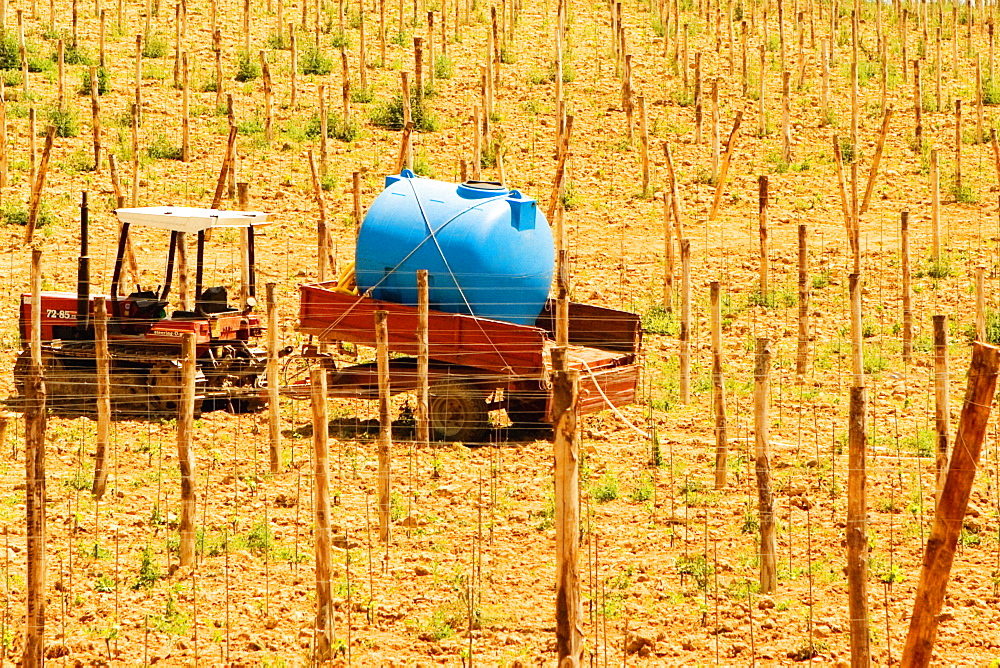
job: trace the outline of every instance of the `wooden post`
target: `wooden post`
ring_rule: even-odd
[[[759,283],[761,302],[766,307],[769,293],[768,264],[769,251],[768,246],[768,176],[759,174],[758,179],[759,203],[759,229],[760,251]]]
[[[720,490],[727,486],[727,469],[728,447],[724,378],[722,366],[722,325],[720,287],[719,281],[711,281],[710,286],[712,353],[712,374],[716,445],[715,480],[715,489]]]
[[[940,187],[937,149],[930,150],[930,182],[932,207],[931,218],[932,244],[932,258],[935,263],[940,262]]]
[[[189,64],[187,51],[181,52],[181,70],[182,100],[182,129],[181,158],[183,162],[189,162],[191,159],[190,146],[190,97],[189,74]]]
[[[262,78],[264,93],[265,127],[265,138],[267,142],[273,141],[273,90],[271,74],[269,64],[264,50],[259,50],[259,57],[262,68]],[[349,120],[345,118],[345,123]]]
[[[777,578],[777,551],[774,515],[775,511],[775,501],[773,497],[770,465],[769,416],[770,374],[771,355],[768,338],[757,338],[755,359],[754,382],[755,465],[758,488],[758,504],[760,531],[760,594],[768,594],[776,592]]]
[[[680,241],[681,262],[682,266],[681,285],[682,296],[681,317],[679,335],[679,357],[680,377],[679,381],[680,403],[687,404],[690,400],[690,325],[691,307],[690,240],[683,237]]]
[[[320,175],[325,177],[328,172],[328,163],[329,159],[328,146],[328,116],[326,102],[325,85],[320,84],[318,87],[318,104],[320,123]]]
[[[782,74],[782,158],[785,163],[791,163],[791,138],[790,115],[791,111],[790,106],[790,72],[785,69]]]
[[[101,128],[99,94],[99,85],[98,68],[92,65],[89,69],[91,81],[90,93],[91,97],[92,115],[92,127],[95,173],[101,173]],[[6,181],[6,165],[4,165],[3,176]],[[6,115],[4,110],[3,118],[5,126]]]
[[[914,113],[915,123],[914,136],[915,152],[920,153],[923,145],[922,132],[922,99],[920,69],[920,60],[913,60],[913,67],[914,95]]]
[[[974,270],[976,288],[975,321],[976,340],[983,342],[988,342],[987,337],[985,307],[985,288],[984,275],[985,267],[979,264]]]
[[[555,325],[556,345],[560,347],[569,346],[569,265],[566,249],[561,243],[557,253],[556,280],[556,321]],[[561,205],[557,210],[557,220],[561,220],[562,212]]]
[[[218,114],[218,109],[222,107],[224,98],[224,81],[222,65],[222,61],[221,30],[217,29],[213,31],[213,48],[215,59],[215,76],[216,92],[215,103]],[[292,90],[293,88],[292,98],[294,107],[295,93],[294,95],[295,85],[294,42],[294,31],[292,34],[293,64],[291,70]]]
[[[641,95],[638,97],[640,132],[640,139],[642,178],[642,193],[644,197],[650,194],[649,189],[650,174],[649,167],[649,153],[648,149],[649,143],[647,126],[646,103],[645,96]]]
[[[239,228],[240,286],[240,309],[248,309],[251,295],[250,286],[251,270],[249,252],[250,244],[249,235],[253,233],[252,227]],[[237,206],[239,211],[249,211],[249,184],[241,181],[237,185]]]
[[[868,601],[867,596],[868,544],[867,531],[867,512],[866,491],[867,487],[866,460],[867,436],[865,429],[866,413],[866,395],[862,358],[861,305],[861,277],[856,273],[849,276],[852,319],[852,363],[854,379],[850,391],[848,447],[849,451],[847,530],[847,577],[848,581],[851,659],[852,667],[859,668],[870,665]]]
[[[420,268],[417,272],[418,310],[418,317],[417,340],[418,344],[417,365],[418,386],[416,420],[418,442],[424,446],[430,443],[429,398],[429,292],[428,271]]]
[[[138,206],[139,176],[140,163],[139,154],[139,128],[140,108],[136,103],[131,106],[131,131],[132,163],[131,204],[133,208]]]
[[[712,79],[712,86],[710,90],[711,107],[710,122],[711,164],[711,175],[714,185],[719,183],[720,144],[719,113],[719,98],[718,94],[719,82],[718,77]],[[645,111],[643,105],[643,127],[645,128]],[[645,136],[645,130],[644,128],[643,133]]]
[[[46,133],[45,144],[42,155],[32,187],[29,203],[28,221],[26,227],[25,244],[32,244],[36,226],[49,160],[53,145],[56,129],[52,126],[48,126]]]
[[[948,463],[951,450],[949,442],[950,423],[947,319],[946,315],[933,315],[934,354],[935,417],[936,444],[935,453],[935,460],[937,475],[937,489],[939,494],[943,487],[948,467]]]
[[[419,108],[423,103],[424,94],[423,71],[423,39],[419,37],[413,37],[415,71],[414,69],[414,82],[416,89],[416,100]]]
[[[890,104],[885,110],[879,136],[874,154],[864,197],[858,216],[864,215],[868,208],[873,190],[889,127],[890,120],[893,113],[893,108]]]
[[[41,290],[42,274],[41,267],[42,251],[32,247],[31,268],[31,364],[25,387],[25,465],[26,497],[25,501],[27,570],[26,575],[26,610],[23,666],[43,666],[45,657],[46,552],[47,523],[46,518],[45,434],[46,426],[46,393],[43,377],[41,349]]]
[[[401,89],[403,105],[403,120],[404,124],[402,140],[401,144],[402,160],[404,167],[412,170],[413,166],[412,135],[413,123],[411,105],[411,98],[408,74],[410,73],[404,71],[400,73],[401,79]]]
[[[799,224],[798,229],[798,343],[796,359],[796,374],[801,380],[804,376],[808,367],[810,330],[809,317],[809,290],[808,271],[807,224]]]
[[[663,200],[664,264],[663,289],[663,307],[666,312],[673,312],[674,291],[673,287],[674,277],[674,250],[673,235],[671,227],[671,210],[672,206],[670,189],[666,187],[662,195]]]
[[[105,493],[108,472],[106,461],[111,417],[110,386],[110,363],[107,334],[107,316],[106,303],[103,298],[98,298],[95,302],[94,324],[95,334],[97,409],[97,424],[95,462],[95,469],[92,493],[99,501]]]
[[[827,42],[822,39],[820,48],[821,68],[821,125],[826,125],[830,123],[831,115],[829,99],[829,91],[830,87],[829,82],[830,75],[827,46]]]
[[[60,39],[57,43],[57,104],[60,111],[65,110],[65,57],[64,42]]]
[[[956,200],[962,188],[962,144],[963,124],[961,99],[955,99],[955,180],[956,186],[955,185]]]
[[[721,167],[715,185],[715,193],[712,206],[710,210],[708,220],[715,221],[720,206],[729,168],[734,151],[737,134],[743,118],[743,110],[737,110],[735,115],[733,127],[726,144],[726,151],[723,157]]]
[[[315,202],[317,207],[317,230],[318,252],[317,262],[318,282],[327,281],[329,257],[329,236],[326,221],[325,206],[319,177],[313,152],[309,150],[308,154]]]
[[[984,125],[983,108],[981,61],[979,54],[977,52],[975,67],[976,103],[977,109],[976,140],[978,145],[984,143],[984,134],[983,129]]]
[[[181,400],[177,417],[177,434],[178,456],[181,479],[181,514],[179,526],[179,556],[181,566],[191,566],[195,565],[196,531],[195,524],[196,510],[195,476],[195,461],[192,443],[193,439],[197,365],[196,360],[197,355],[195,334],[185,334],[183,341]]]
[[[376,344],[379,390],[379,421],[380,427],[377,447],[378,455],[378,493],[379,537],[382,542],[388,544],[390,540],[390,476],[392,427],[391,423],[389,361],[388,352],[387,311],[375,311]]]
[[[1000,351],[995,347],[977,341],[974,345],[966,393],[955,441],[956,445],[935,512],[935,517],[924,555],[908,632],[901,660],[903,666],[924,667],[930,664],[937,631],[938,620],[948,583],[959,536],[962,529],[988,423],[995,395]]]
[[[329,479],[330,475],[328,442],[329,424],[327,413],[327,371],[323,368],[314,368],[310,371],[314,461],[315,561],[316,591],[315,646],[315,660],[320,663],[332,659],[334,614],[332,590],[331,514],[329,490]]]
[[[765,83],[766,61],[765,57],[766,51],[766,45],[762,42],[759,49],[760,53],[759,86],[758,95],[759,93],[758,104],[758,136],[763,138],[766,134],[765,107]]]
[[[562,347],[553,348],[553,382],[552,413],[554,420],[554,480],[556,547],[556,620],[557,658],[560,666],[581,666],[583,659],[583,619],[579,580],[580,505],[579,500],[579,448],[576,438],[577,425],[578,371],[567,368],[567,349]]]
[[[908,211],[902,211],[901,216],[901,273],[903,320],[902,333],[902,352],[904,364],[910,364],[912,357],[912,310],[911,301],[912,297],[911,284],[911,266],[909,236]]]
[[[270,469],[272,474],[280,473],[281,463],[282,447],[280,425],[279,368],[278,351],[279,341],[278,332],[279,328],[278,307],[275,292],[276,284],[270,281],[266,286],[267,334],[268,341],[266,375],[269,406],[269,441]]]

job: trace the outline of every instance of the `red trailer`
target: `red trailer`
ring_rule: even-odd
[[[488,426],[488,410],[505,409],[514,425],[527,426],[550,422],[551,385],[551,349],[554,345],[554,302],[550,300],[533,327],[459,314],[434,311],[429,312],[430,420],[433,433],[439,439],[474,442],[483,440]],[[637,392],[642,335],[639,315],[612,309],[571,302],[569,312],[570,366],[580,372],[578,413],[583,414],[633,403]],[[417,308],[361,296],[339,289],[336,280],[300,286],[299,330],[327,343],[346,342],[375,347],[374,313],[380,309],[388,313],[388,349],[397,355],[390,360],[390,384],[393,394],[417,389]],[[378,378],[375,362],[340,366],[330,359],[329,392],[332,397],[378,398]]]

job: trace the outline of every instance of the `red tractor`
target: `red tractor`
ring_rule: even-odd
[[[56,411],[86,411],[95,399],[96,363],[94,316],[96,300],[104,300],[108,316],[108,339],[112,379],[112,409],[121,414],[176,415],[180,396],[182,336],[193,332],[197,338],[197,410],[227,409],[234,412],[258,410],[263,404],[262,387],[265,367],[265,351],[254,344],[264,330],[259,316],[255,314],[254,229],[268,221],[265,213],[164,206],[119,209],[115,212],[121,224],[118,246],[109,295],[91,295],[88,248],[88,212],[85,192],[81,206],[81,245],[77,292],[42,291],[41,296],[41,341],[48,402]],[[205,245],[211,229],[235,228],[247,231],[241,259],[247,279],[241,304],[232,305],[225,287],[204,287]],[[120,289],[132,225],[170,232],[164,282],[155,289],[139,286],[124,295]],[[170,310],[169,297],[174,276],[185,253],[187,235],[196,235],[195,281],[192,310]],[[23,349],[15,366],[15,381],[19,394],[23,394],[24,375],[30,362],[31,316],[31,294],[23,294],[20,309],[20,336]]]

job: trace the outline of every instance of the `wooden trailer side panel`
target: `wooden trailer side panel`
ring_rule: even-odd
[[[432,311],[429,315],[429,351],[431,359],[458,365],[482,369],[499,374],[541,378],[545,373],[545,333],[542,329],[464,315]],[[371,346],[375,345],[374,312],[381,309],[388,312],[388,344],[390,351],[410,355],[417,355],[417,308],[338,292],[335,282],[300,286],[299,330],[325,341],[343,341]]]

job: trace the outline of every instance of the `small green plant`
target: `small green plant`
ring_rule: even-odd
[[[654,489],[652,480],[649,475],[644,474],[641,478],[637,487],[633,489],[629,496],[630,500],[634,502],[642,502],[649,501],[652,497]]]
[[[114,579],[104,574],[100,574],[96,579],[94,585],[94,591],[101,593],[111,593],[117,588],[117,584]]]
[[[692,92],[684,88],[679,88],[674,91],[672,98],[677,105],[683,107],[688,107],[694,105],[694,98]]]
[[[704,555],[689,556],[681,555],[675,559],[675,567],[679,574],[691,576],[699,589],[706,590],[710,578],[714,573],[714,567],[707,560]]]
[[[57,107],[52,107],[47,114],[49,124],[56,128],[56,136],[63,138],[76,137],[79,133],[79,125],[78,116],[75,110],[71,108],[60,109]]]
[[[451,79],[454,75],[454,64],[451,58],[446,54],[441,54],[436,57],[434,65],[436,78],[441,79]]]
[[[369,113],[369,118],[373,124],[384,129],[393,130],[399,130],[403,128],[403,98],[398,94],[388,100],[382,100],[373,107]],[[435,114],[431,111],[427,102],[421,100],[414,95],[411,99],[411,118],[416,130],[422,132],[436,132],[440,127],[440,123]]]
[[[290,50],[291,42],[289,35],[279,30],[268,34],[267,43],[268,48],[275,50]]]
[[[96,67],[97,77],[97,94],[102,96],[111,91],[110,78],[110,74],[106,67]],[[90,95],[92,84],[90,68],[86,68],[83,73],[79,90],[80,95]]]
[[[171,160],[180,160],[182,157],[182,148],[171,144],[164,133],[159,133],[154,140],[147,146],[145,151],[147,156],[152,160],[166,159]]]
[[[960,185],[956,183],[951,187],[951,193],[957,203],[968,204],[975,204],[978,200],[978,196],[973,187],[966,183]]]
[[[832,271],[829,267],[825,267],[816,275],[812,277],[811,285],[813,290],[820,290],[829,286],[832,278]]]
[[[176,589],[180,586],[174,586],[168,593],[163,615],[152,615],[150,619],[154,628],[159,631],[173,635],[186,635],[188,631],[189,625],[188,617],[177,608],[175,595]]]
[[[0,207],[0,219],[2,219],[4,224],[22,226],[26,226],[29,218],[29,212],[25,205],[15,200],[6,200]],[[55,223],[56,218],[49,210],[44,200],[40,206],[36,223],[37,227],[44,227]]]
[[[351,102],[357,104],[366,104],[372,101],[374,94],[372,88],[370,87],[363,88],[359,86],[351,87],[350,96]]]
[[[842,160],[845,165],[850,164],[854,161],[856,156],[854,144],[851,142],[849,137],[840,137],[840,149]]]
[[[914,436],[905,437],[901,439],[901,445],[916,456],[923,458],[930,457],[935,453],[937,436],[935,431],[928,429],[919,429]]]
[[[274,538],[268,522],[261,521],[253,525],[244,538],[244,543],[249,551],[255,554],[261,555],[270,553],[274,546]]]
[[[927,276],[938,280],[950,277],[953,272],[951,264],[951,259],[950,255],[946,253],[942,253],[937,259],[933,258],[928,258],[925,272]]]
[[[19,42],[15,31],[6,31],[0,39],[0,69],[7,70],[15,70],[20,68],[21,64],[21,55]]]
[[[167,40],[157,32],[147,36],[143,43],[142,54],[144,58],[155,59],[162,58],[167,54],[169,47]]]
[[[300,72],[305,75],[325,75],[330,74],[333,68],[333,60],[315,46],[311,46],[303,52],[299,59],[299,64]]]
[[[612,471],[606,471],[601,477],[599,481],[594,484],[591,489],[592,498],[599,503],[607,503],[618,498],[619,490],[619,486],[617,478]]]
[[[239,82],[245,82],[257,79],[261,73],[260,63],[246,51],[241,49],[237,52],[236,63],[236,72],[233,78]]]
[[[135,581],[132,586],[132,590],[146,589],[150,589],[162,576],[158,566],[155,561],[151,548],[147,545],[143,550],[141,558],[140,568]]]
[[[988,77],[983,81],[982,94],[983,105],[996,105],[1000,104],[1000,86],[992,77]]]
[[[64,63],[68,65],[86,65],[88,66],[92,64],[92,59],[89,53],[78,44],[71,41],[64,46]],[[53,62],[58,62],[58,49],[52,55]]]
[[[675,336],[679,331],[679,326],[676,316],[673,312],[667,311],[660,303],[652,306],[642,314],[642,324],[645,332],[651,334],[657,334],[669,336]]]

